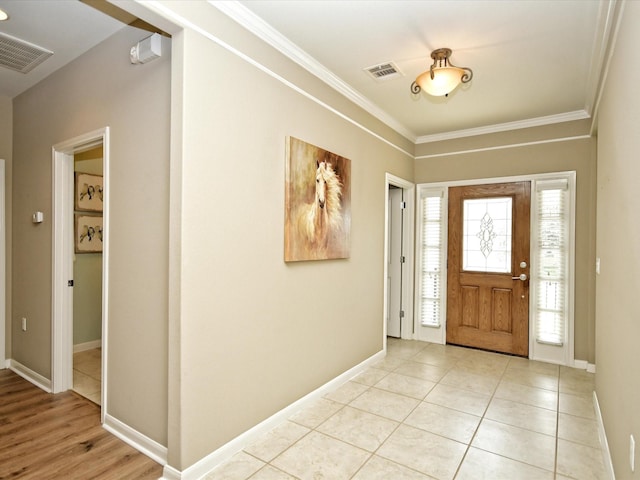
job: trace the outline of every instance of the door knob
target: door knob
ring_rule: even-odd
[[[512,280],[517,280],[526,281],[528,277],[527,276],[525,273],[523,273],[518,276],[516,276],[512,277]]]

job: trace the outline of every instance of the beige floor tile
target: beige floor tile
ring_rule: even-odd
[[[101,392],[95,392],[97,393],[93,393],[84,395],[82,395],[86,398],[98,405],[101,405]]]
[[[424,342],[414,341],[408,341],[388,341],[387,348],[387,355],[392,356],[403,358],[407,358],[407,359],[412,357],[421,351],[427,346]]]
[[[599,436],[598,427],[596,420],[560,413],[558,420],[558,438],[600,449],[601,448]]]
[[[370,413],[347,406],[334,415],[316,429],[320,432],[360,448],[373,452],[380,446],[397,427],[399,423]]]
[[[74,354],[73,368],[87,375],[99,380],[101,377],[101,362],[100,358],[90,357],[86,357],[81,359],[77,359],[76,355],[80,354]]]
[[[460,356],[452,356],[442,352],[437,352],[430,348],[426,348],[413,357],[412,356],[412,361],[416,362],[423,363],[445,368],[450,368],[457,364],[460,359]]]
[[[253,475],[251,476],[249,480],[296,480],[296,478],[284,472],[269,465],[266,465],[261,469]]]
[[[554,364],[526,359],[521,357],[511,357],[506,370],[511,371],[517,370],[521,371],[537,373],[558,378],[559,372],[559,366]]]
[[[387,375],[389,374],[389,371],[372,367],[363,372],[352,379],[352,381],[366,385],[373,386]]]
[[[503,380],[515,383],[553,391],[558,391],[558,383],[559,381],[557,376],[540,373],[533,371],[529,371],[518,369],[507,369],[503,376]]]
[[[292,422],[284,422],[263,436],[257,441],[246,447],[244,451],[265,462],[269,462],[309,432],[310,430],[307,428]]]
[[[550,436],[485,419],[481,423],[473,441],[472,446],[531,465],[553,472],[554,466],[556,440],[554,436]]]
[[[548,471],[472,447],[468,451],[456,476],[456,480],[554,480],[554,472]]]
[[[425,398],[426,402],[432,403],[474,415],[479,416],[483,415],[489,402],[491,397],[485,394],[477,393],[453,387],[447,385],[437,384]]]
[[[325,398],[343,404],[347,404],[353,400],[364,392],[370,388],[366,385],[350,381],[344,384],[337,389],[325,395]]]
[[[459,358],[463,358],[468,355],[471,350],[470,349],[453,345],[429,344],[428,348],[430,351],[440,353],[452,357]]]
[[[454,410],[435,404],[423,402],[411,413],[404,423],[408,425],[440,435],[465,444],[469,444],[481,420],[481,417],[476,416]]]
[[[560,392],[577,395],[592,395],[595,388],[595,375],[582,370],[566,367],[560,367],[560,384],[559,388]]]
[[[457,366],[463,367],[475,373],[491,376],[501,376],[505,371],[511,357],[499,354],[474,350],[471,350],[468,355],[461,359]]]
[[[281,470],[302,480],[315,480],[319,479],[344,480],[350,479],[368,459],[371,454],[363,450],[314,431],[303,438],[271,462],[272,465]]]
[[[394,370],[394,373],[410,376],[434,382],[438,382],[447,372],[447,368],[410,361],[404,363]]]
[[[435,383],[430,381],[399,374],[394,372],[388,375],[375,384],[375,387],[381,389],[401,394],[422,400],[435,385]]]
[[[101,383],[97,380],[87,375],[76,370],[73,370],[73,389],[82,395],[86,395],[98,393],[101,391]]]
[[[375,388],[371,388],[350,403],[351,406],[398,422],[403,421],[420,402],[416,399]]]
[[[591,419],[595,419],[595,412],[592,396],[582,396],[560,393],[559,396],[559,412]]]
[[[581,480],[605,480],[607,477],[603,461],[602,451],[588,446],[578,444],[561,439],[558,440],[557,464],[557,473]]]
[[[492,378],[497,381],[501,378],[506,368],[506,364],[495,364],[491,363],[477,362],[472,359],[463,358],[453,367],[458,370],[462,370],[474,374]]]
[[[339,410],[345,406],[341,403],[335,402],[325,398],[320,398],[313,403],[312,405],[293,415],[289,420],[311,429],[315,428]]]
[[[494,397],[504,399],[548,409],[550,410],[557,411],[558,405],[558,394],[557,392],[504,381],[501,381],[495,392]]]
[[[450,370],[440,381],[440,383],[475,392],[490,395],[494,392],[499,380],[499,378],[482,375],[462,369],[459,365]]]
[[[221,465],[205,476],[205,480],[245,480],[263,467],[265,463],[244,452],[239,452],[228,461]]]
[[[484,418],[510,425],[523,428],[548,435],[556,436],[557,416],[555,411],[545,409],[498,398],[494,398],[490,403]]]
[[[375,455],[374,454],[367,462],[358,473],[354,476],[352,480],[432,480],[433,478]]]
[[[378,450],[378,455],[441,480],[449,480],[453,478],[466,450],[466,445],[425,431],[404,425],[401,425]]]
[[[398,357],[394,357],[387,355],[384,359],[375,363],[373,367],[389,371],[393,371],[394,370],[407,361],[402,358]]]

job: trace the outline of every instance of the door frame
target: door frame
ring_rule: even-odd
[[[383,348],[386,352],[387,338],[388,283],[387,281],[388,271],[389,227],[389,189],[391,185],[403,189],[406,204],[405,213],[406,217],[403,223],[403,248],[406,259],[402,275],[403,288],[402,295],[402,304],[405,308],[405,315],[401,322],[401,339],[414,339],[414,303],[412,299],[414,290],[414,246],[415,210],[414,206],[416,189],[415,184],[387,172],[385,176],[384,205],[384,243],[383,276],[383,310],[382,314],[383,322]]]
[[[7,363],[5,346],[6,340],[6,205],[5,194],[6,190],[5,175],[5,160],[0,158],[0,370],[8,367]]]
[[[103,423],[106,409],[108,317],[109,199],[109,127],[104,127],[57,144],[52,147],[53,179],[52,278],[52,361],[51,384],[53,394],[73,388],[73,289],[68,286],[68,281],[73,279],[74,233],[74,154],[103,144],[103,189],[104,195],[103,218],[102,295],[102,364],[101,413]]]
[[[564,175],[569,181],[570,185],[571,201],[570,240],[571,250],[569,254],[569,290],[567,299],[569,307],[569,312],[567,324],[567,344],[561,355],[557,353],[557,347],[537,343],[535,339],[535,324],[530,320],[528,324],[529,332],[529,359],[539,360],[571,366],[575,364],[574,355],[574,309],[575,287],[575,263],[576,175],[576,171],[557,171],[559,172],[539,173],[523,175],[427,183],[418,184],[416,190],[416,199],[420,195],[421,188],[444,188],[444,199],[445,203],[443,210],[445,229],[448,222],[448,187],[527,181],[531,181],[532,185],[531,191],[532,227],[529,234],[533,237],[535,230],[533,222],[535,221],[533,213],[535,191],[534,186],[536,181],[557,178]],[[443,289],[445,314],[439,327],[422,327],[417,314],[414,323],[416,337],[432,343],[446,344],[446,298],[448,286],[445,274],[443,280]],[[535,299],[534,295],[530,293],[529,304],[529,315],[531,320]],[[533,272],[534,266],[534,252],[531,250],[530,263],[530,271]],[[420,337],[418,332],[420,328],[429,329],[428,335]],[[419,292],[415,291],[415,301],[414,309],[418,309]],[[446,266],[448,245],[444,252]],[[420,257],[416,254],[416,262]]]

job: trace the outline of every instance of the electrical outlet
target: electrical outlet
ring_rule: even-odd
[[[27,321],[26,317],[22,317],[21,322],[21,328],[23,332],[26,332],[27,330]]]
[[[634,472],[635,468],[635,440],[633,435],[630,435],[630,446],[629,451],[630,459],[630,464],[631,472]]]

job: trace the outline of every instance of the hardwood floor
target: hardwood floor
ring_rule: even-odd
[[[0,371],[0,479],[48,480],[59,479],[81,480],[98,479],[103,480],[156,479],[162,476],[162,467],[105,430],[100,426],[100,407],[71,391],[55,395],[46,393],[6,368]]]

